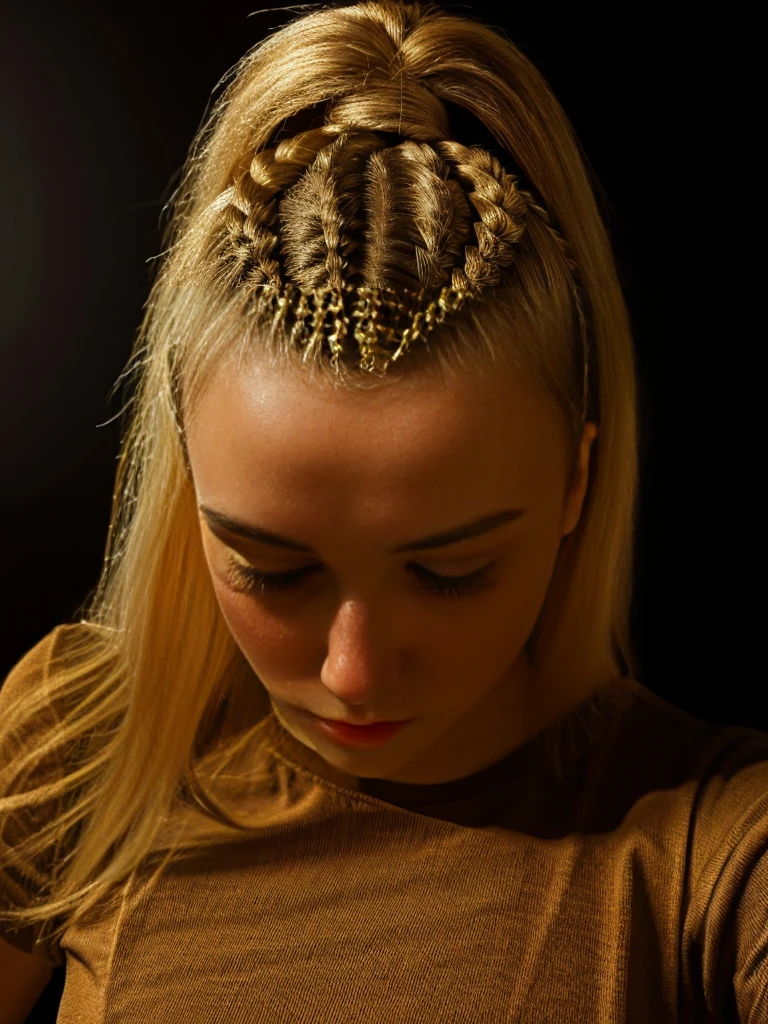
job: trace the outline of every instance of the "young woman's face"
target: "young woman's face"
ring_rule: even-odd
[[[576,526],[587,484],[588,455],[595,428],[588,426],[582,446],[582,468],[568,496],[565,433],[555,406],[507,375],[487,385],[472,377],[448,384],[421,370],[369,393],[339,392],[309,382],[297,372],[255,365],[246,372],[220,372],[200,399],[188,428],[188,444],[205,553],[218,602],[232,635],[269,694],[277,718],[288,731],[338,769],[355,776],[422,784],[456,780],[494,763],[534,735],[554,709],[531,679],[524,647],[542,607],[562,538]],[[412,719],[407,726],[382,746],[369,749],[346,747],[329,738],[308,713],[354,723]],[[455,543],[404,551],[399,548],[497,516],[498,526]],[[290,541],[306,550],[244,537],[223,525],[214,514]],[[280,588],[264,592],[231,566],[269,573],[291,573]],[[469,577],[454,593],[440,591],[441,578]]]

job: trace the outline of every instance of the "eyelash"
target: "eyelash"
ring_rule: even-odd
[[[317,567],[308,567],[288,572],[265,573],[254,568],[244,566],[229,556],[228,565],[232,580],[245,590],[263,596],[294,589]],[[489,572],[495,564],[494,561],[464,576],[450,577],[441,576],[419,566],[415,566],[418,577],[428,591],[442,597],[457,597],[468,596],[481,590],[486,585]]]

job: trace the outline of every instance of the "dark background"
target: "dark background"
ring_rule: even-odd
[[[744,97],[732,80],[736,31],[721,19],[711,28],[665,4],[531,4],[512,7],[482,3],[442,5],[459,13],[473,11],[505,29],[545,74],[572,122],[606,193],[604,208],[635,333],[641,379],[642,491],[632,623],[643,683],[672,702],[709,721],[768,729],[755,647],[763,635],[756,523],[763,448],[760,352],[749,311],[748,263],[735,236],[752,218],[737,125]],[[120,395],[107,398],[127,359],[148,293],[151,259],[160,251],[159,215],[220,78],[253,43],[294,15],[282,3],[260,14],[248,3],[203,4],[44,6],[16,1],[1,8],[0,57],[2,231],[2,361],[0,365],[0,551],[2,562],[0,677],[54,626],[70,620],[96,582],[104,550],[119,437]],[[54,1020],[65,972],[58,969],[30,1020]]]

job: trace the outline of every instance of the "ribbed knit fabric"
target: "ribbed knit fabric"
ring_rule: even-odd
[[[562,782],[542,749],[543,733],[501,761],[464,779],[435,785],[414,785],[350,777],[286,732],[272,713],[264,721],[259,753],[267,773],[248,834],[216,841],[171,866],[150,893],[140,870],[122,885],[116,907],[96,922],[69,928],[57,947],[35,942],[36,928],[2,933],[8,941],[53,963],[67,963],[59,1024],[562,1024],[768,1023],[768,732],[710,725],[673,706],[633,679],[612,685],[606,712],[568,748]],[[22,688],[44,685],[53,650],[74,626],[60,626],[17,663],[0,692],[0,758],[4,757],[8,699]],[[16,905],[30,898],[1,858],[22,820],[7,828],[0,851],[0,905]]]

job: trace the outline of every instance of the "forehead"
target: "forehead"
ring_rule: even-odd
[[[548,473],[557,475],[563,442],[557,409],[510,370],[490,381],[473,375],[447,380],[423,370],[360,392],[310,380],[300,369],[275,367],[259,362],[241,369],[226,368],[213,377],[199,399],[186,426],[189,451],[197,488],[206,501],[244,500],[257,488],[271,500],[336,496],[343,502],[371,500],[378,503],[421,494],[454,501],[456,489],[494,493],[492,484],[502,476],[524,487],[536,487]]]

